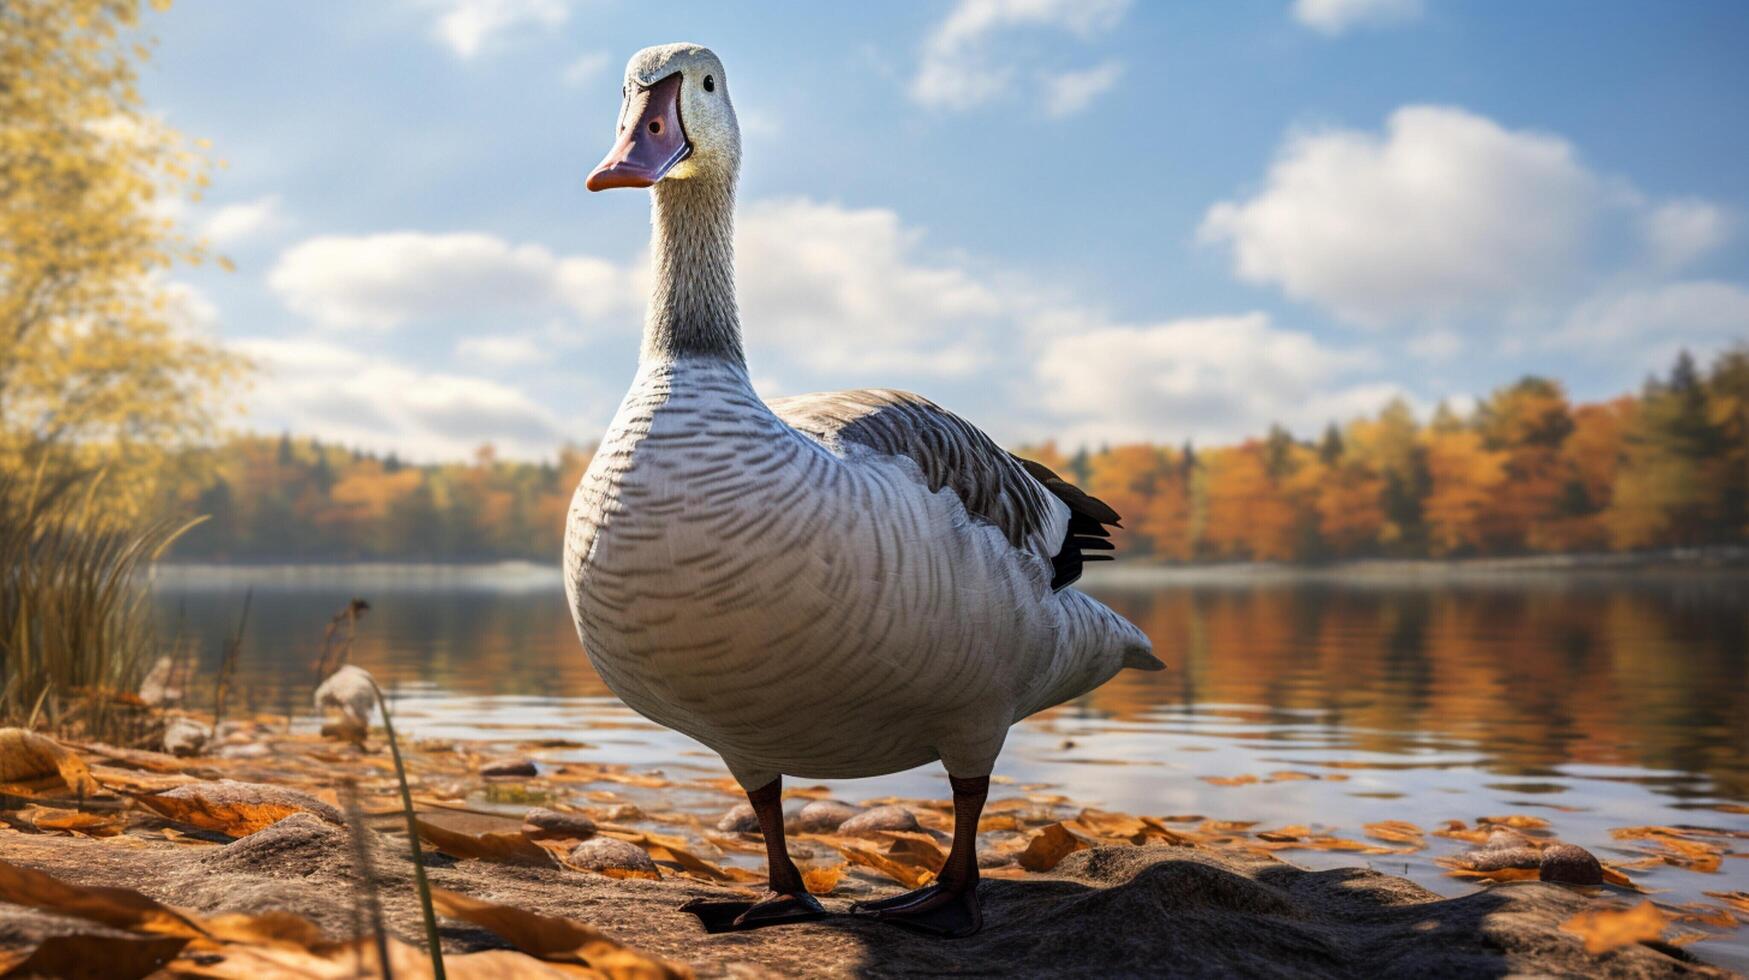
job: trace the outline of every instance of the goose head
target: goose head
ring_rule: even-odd
[[[739,168],[741,144],[737,120],[729,96],[725,72],[716,54],[697,44],[679,43],[642,49],[629,60],[624,77],[623,99],[613,148],[588,177],[585,185],[592,191],[623,187],[650,187],[662,180],[718,179],[733,182]]]

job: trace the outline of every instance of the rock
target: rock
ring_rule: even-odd
[[[920,827],[913,813],[900,805],[884,805],[861,812],[842,822],[837,829],[839,833],[847,835],[858,835],[881,831],[918,831]]]
[[[140,698],[149,705],[157,706],[182,699],[182,691],[175,683],[175,662],[171,656],[160,656],[156,661],[143,680],[138,691]]]
[[[315,706],[321,711],[337,710],[349,726],[367,731],[376,703],[376,684],[368,672],[356,666],[347,665],[334,672],[317,688],[314,697]]]
[[[186,718],[175,718],[168,724],[163,737],[164,750],[178,757],[187,757],[197,755],[209,740],[210,732],[205,726]]]
[[[589,838],[594,836],[597,829],[595,823],[586,814],[561,812],[545,808],[533,808],[524,816],[523,831],[529,837]]]
[[[1555,844],[1542,851],[1539,876],[1542,881],[1579,885],[1600,885],[1603,881],[1603,872],[1599,861],[1589,851],[1572,844]]]
[[[572,865],[592,871],[625,871],[659,873],[653,861],[643,850],[632,844],[615,838],[596,836],[581,842],[570,851],[569,860]]]
[[[626,803],[620,803],[597,811],[601,820],[612,823],[619,823],[630,822],[644,819],[645,814],[637,805]]]
[[[757,833],[761,830],[754,809],[750,804],[742,803],[734,806],[725,812],[715,825],[718,831],[726,833]]]
[[[1542,854],[1539,850],[1529,847],[1510,847],[1489,849],[1467,852],[1461,859],[1470,870],[1486,872],[1512,868],[1521,869],[1535,869],[1540,867],[1542,862]]]
[[[534,762],[524,758],[513,759],[501,760],[483,765],[479,771],[480,775],[486,777],[531,777],[539,774]]]
[[[266,758],[272,754],[270,749],[266,744],[257,742],[224,745],[214,754],[220,758],[233,759],[255,759]]]
[[[1014,866],[1017,862],[1015,855],[1001,853],[989,850],[979,850],[977,854],[977,864],[980,869],[987,869]]]
[[[1534,840],[1519,831],[1507,828],[1497,828],[1491,832],[1483,846],[1482,850],[1497,850],[1530,847],[1534,849],[1538,846]]]
[[[788,823],[786,830],[793,833],[829,833],[835,831],[845,822],[858,814],[857,808],[836,800],[814,800],[806,804]]]

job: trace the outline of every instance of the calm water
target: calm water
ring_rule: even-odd
[[[1749,575],[1714,571],[1649,576],[1549,574],[1421,584],[1410,578],[1344,582],[1246,574],[1144,574],[1095,580],[1089,589],[1147,630],[1169,670],[1152,674],[1128,672],[1092,694],[1017,725],[997,772],[1021,784],[1045,784],[1081,803],[1145,814],[1182,814],[1318,826],[1357,838],[1366,822],[1400,818],[1430,829],[1441,821],[1520,812],[1549,819],[1558,835],[1618,862],[1642,856],[1607,831],[1627,825],[1686,824],[1749,832],[1749,815],[1718,809],[1749,802]],[[215,662],[251,588],[254,594],[238,678],[263,709],[308,705],[309,671],[328,619],[354,595],[370,601],[351,656],[398,696],[405,727],[423,735],[508,738],[567,735],[590,743],[577,758],[720,775],[716,757],[688,739],[644,722],[613,699],[581,654],[555,572],[517,565],[493,568],[164,569],[156,583],[163,622]],[[1699,900],[1703,891],[1749,890],[1749,854],[1727,857],[1716,874],[1663,866],[1630,872],[1666,900]],[[1473,887],[1443,876],[1431,859],[1466,846],[1432,837],[1428,852],[1385,858],[1294,851],[1282,856],[1312,866],[1371,861],[1449,895]],[[948,794],[938,766],[838,786],[841,798]],[[1713,962],[1749,966],[1742,933],[1694,947]],[[1348,779],[1266,781],[1282,769]],[[1223,787],[1203,780],[1257,775],[1256,783]]]

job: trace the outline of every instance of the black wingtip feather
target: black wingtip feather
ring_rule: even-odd
[[[1053,562],[1052,590],[1058,591],[1072,584],[1081,577],[1086,561],[1114,561],[1114,555],[1104,553],[1115,549],[1115,544],[1109,540],[1111,533],[1108,527],[1122,527],[1120,517],[1109,505],[1064,480],[1048,467],[1031,460],[1015,457],[1029,474],[1069,507],[1070,517],[1064,540]]]

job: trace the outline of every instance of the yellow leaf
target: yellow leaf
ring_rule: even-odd
[[[1594,955],[1643,941],[1657,939],[1669,923],[1669,918],[1648,899],[1630,909],[1598,909],[1582,912],[1560,924],[1560,929],[1584,939],[1587,951]]]
[[[82,797],[98,795],[101,791],[83,760],[54,740],[38,733],[19,728],[0,729],[0,790],[21,795],[40,795],[39,788],[52,794],[67,793]]]

